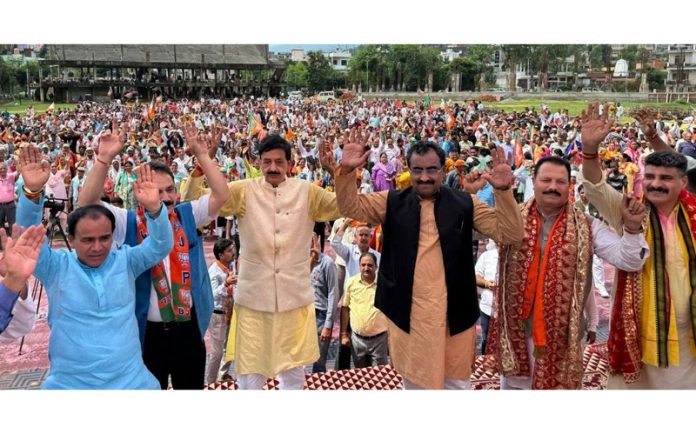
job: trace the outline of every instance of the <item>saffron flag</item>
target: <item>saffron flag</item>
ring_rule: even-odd
[[[449,111],[447,118],[446,125],[448,130],[451,130],[455,122],[455,119],[452,113],[450,112]]]
[[[252,112],[250,112],[249,115],[249,129],[248,127],[249,135],[252,136],[258,134],[262,131],[265,127],[261,122],[259,118]]]
[[[285,139],[288,141],[292,141],[296,136],[292,129],[289,126],[285,135]]]
[[[259,141],[262,141],[267,135],[267,131],[266,129],[262,129],[259,134]]]
[[[9,128],[7,128],[4,132],[1,139],[3,142],[7,142],[9,134]]]
[[[153,120],[155,116],[155,99],[154,96],[150,104],[148,112],[148,116],[149,120]]]
[[[53,101],[46,110],[46,112],[53,112],[55,109],[55,104]]]
[[[516,132],[515,134],[514,143],[514,162],[516,167],[520,167],[523,164],[524,160],[524,156],[523,147],[521,143],[520,142],[519,137]]]

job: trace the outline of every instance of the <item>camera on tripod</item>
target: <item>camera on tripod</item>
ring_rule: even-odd
[[[66,204],[68,200],[66,199],[54,198],[51,194],[44,202],[44,208],[48,209],[51,216],[55,216],[59,213],[64,211]]]

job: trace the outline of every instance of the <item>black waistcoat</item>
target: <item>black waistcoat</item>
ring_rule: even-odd
[[[420,199],[412,187],[401,191],[392,190],[388,193],[386,219],[382,227],[383,243],[375,301],[375,306],[400,328],[406,332],[410,332],[410,319],[414,274],[419,241],[420,219]],[[476,286],[472,250],[473,202],[468,192],[456,191],[442,186],[436,198],[434,209],[436,223],[443,257],[445,277],[447,288],[447,319],[451,336],[472,327],[479,317],[478,297]]]

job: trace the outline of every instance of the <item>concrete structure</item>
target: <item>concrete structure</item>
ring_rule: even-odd
[[[448,62],[452,62],[453,60],[462,56],[462,51],[458,50],[454,50],[453,48],[449,47],[445,50],[446,51],[440,52],[440,55],[443,60],[444,61]]]
[[[696,91],[696,44],[675,44],[668,47],[668,61],[667,68],[668,74],[666,84],[668,92]]]
[[[291,50],[290,60],[293,62],[302,62],[307,60],[307,58],[306,54],[302,48],[296,48]]]
[[[338,71],[347,72],[349,69],[349,63],[352,58],[352,54],[350,52],[336,49],[336,51],[328,53],[324,53],[324,55],[328,60],[334,70]]]
[[[137,95],[142,99],[150,99],[154,94],[179,98],[197,98],[203,96],[231,96],[240,94],[277,95],[281,89],[280,81],[286,65],[269,60],[268,45],[127,45],[105,44],[101,45],[48,45],[46,58],[40,61],[49,66],[49,77],[39,76],[39,83],[33,86],[42,102],[48,95],[53,95],[52,100],[70,102],[82,99],[103,100]]]

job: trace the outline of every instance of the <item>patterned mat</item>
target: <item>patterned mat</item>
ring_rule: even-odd
[[[325,373],[306,375],[304,390],[396,390],[403,389],[402,377],[389,365],[337,371],[330,371]],[[584,362],[585,370],[582,389],[587,390],[602,390],[606,388],[608,362],[606,358],[606,343],[586,347],[584,354]],[[474,371],[471,378],[471,390],[495,390],[500,389],[499,375],[486,368],[484,364],[484,356],[479,356],[476,361]],[[233,381],[225,381],[206,386],[206,390],[236,390],[238,385]],[[278,379],[269,379],[262,390],[278,390]]]

